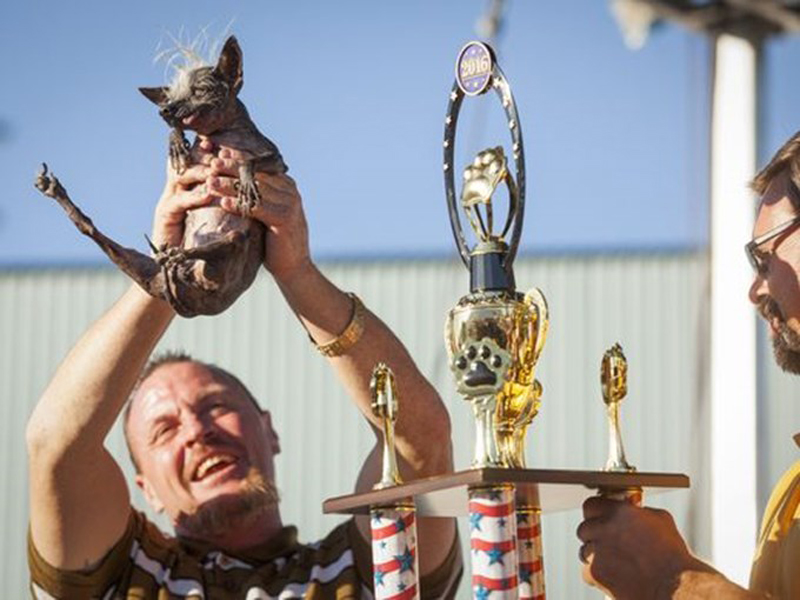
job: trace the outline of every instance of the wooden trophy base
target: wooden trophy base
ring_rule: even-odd
[[[689,476],[674,473],[618,472],[547,469],[476,468],[414,481],[390,488],[331,498],[323,502],[323,513],[328,514],[369,514],[371,507],[390,505],[410,497],[415,501],[417,516],[457,517],[468,515],[468,488],[512,484],[516,487],[516,505],[539,508],[543,514],[579,508],[586,499],[600,492],[613,493],[641,487],[646,496],[674,489],[688,488],[690,484]]]

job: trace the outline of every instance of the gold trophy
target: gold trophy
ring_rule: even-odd
[[[371,407],[374,415],[380,419],[383,431],[383,444],[382,475],[381,479],[373,488],[382,489],[398,485],[402,483],[397,464],[395,444],[394,427],[397,418],[398,406],[398,396],[393,373],[385,363],[379,361],[374,368],[370,384],[372,399]]]
[[[505,237],[515,219],[519,219],[520,203],[517,187],[509,171],[502,146],[483,150],[464,171],[461,206],[478,242],[469,252],[469,264],[472,277],[471,293],[461,298],[448,315],[445,330],[446,345],[457,389],[473,406],[477,436],[472,467],[525,467],[524,438],[528,426],[538,411],[542,388],[534,376],[535,367],[545,341],[549,322],[547,304],[542,293],[537,288],[523,295],[514,290],[512,260],[519,236],[508,244]],[[504,228],[499,234],[492,231],[494,223],[493,196],[501,182],[506,184],[509,198],[509,208]],[[465,240],[462,233],[457,239]]]
[[[373,379],[373,408],[384,431],[383,477],[376,490],[327,500],[324,512],[359,514],[368,506],[372,515],[373,553],[381,552],[389,533],[407,532],[415,505],[423,516],[458,516],[463,514],[463,491],[466,487],[469,519],[473,597],[545,599],[541,515],[547,511],[579,506],[594,488],[603,496],[641,504],[642,485],[659,488],[688,487],[688,478],[676,474],[635,472],[625,459],[619,429],[619,405],[627,391],[627,362],[618,344],[604,356],[601,369],[603,398],[608,408],[610,428],[610,457],[604,472],[525,468],[524,443],[527,429],[539,410],[543,390],[534,373],[549,331],[548,303],[537,288],[524,295],[516,290],[513,264],[519,245],[524,214],[525,182],[524,154],[519,117],[511,89],[496,61],[491,47],[474,40],[463,47],[456,62],[456,79],[450,92],[444,127],[444,178],[450,222],[460,257],[470,274],[470,289],[448,313],[444,332],[449,364],[458,392],[472,405],[476,432],[472,469],[400,484],[394,450],[394,430],[397,396],[390,373],[379,365]],[[480,151],[464,170],[460,193],[456,193],[455,143],[459,110],[465,98],[482,95],[491,89],[497,94],[504,110],[512,144],[507,153],[500,145]],[[414,534],[393,545],[389,554],[374,554],[374,565],[388,564],[406,549],[416,549]],[[395,520],[402,519],[402,528],[387,520],[387,509]],[[388,590],[375,586],[377,600],[379,591],[396,594],[397,586]]]
[[[620,472],[633,472],[637,469],[630,465],[626,459],[620,431],[619,418],[619,405],[627,393],[627,361],[620,344],[616,343],[613,347],[605,352],[601,364],[601,384],[603,400],[606,405],[609,429],[608,445],[609,449],[608,459],[605,466],[605,471]]]
[[[601,363],[601,385],[603,400],[606,405],[609,430],[608,447],[609,445],[608,457],[604,470],[611,472],[620,472],[633,473],[637,469],[627,462],[622,441],[619,420],[619,407],[622,400],[627,394],[627,360],[619,343],[616,344],[604,353]],[[641,487],[633,486],[626,489],[600,490],[600,495],[610,499],[629,502],[637,506],[641,506],[643,502],[643,492]],[[605,600],[613,600],[612,596],[604,596]]]

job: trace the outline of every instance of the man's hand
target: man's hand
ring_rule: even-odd
[[[164,246],[181,246],[183,239],[185,215],[188,210],[209,204],[215,197],[209,190],[206,182],[213,172],[209,165],[214,158],[211,153],[213,147],[210,141],[202,140],[193,154],[193,165],[179,175],[167,161],[166,184],[155,209],[152,236],[152,241],[158,249]]]
[[[308,230],[300,195],[293,179],[285,174],[271,175],[263,173],[255,173],[261,201],[250,211],[250,216],[262,222],[267,228],[269,232],[266,243],[264,264],[279,283],[286,283],[292,276],[311,264],[309,251]],[[239,165],[244,158],[242,154],[234,150],[222,147],[217,158],[211,161],[212,176],[207,179],[209,191],[221,197],[220,206],[231,212],[237,213],[238,179]]]
[[[667,511],[650,508],[640,508],[629,502],[605,498],[597,496],[588,499],[583,506],[585,520],[577,528],[577,536],[584,543],[579,554],[583,563],[583,578],[588,584],[608,590],[618,600],[651,600],[671,598],[682,573],[686,571],[702,571],[716,573],[713,569],[692,556],[679,533],[672,517]]]

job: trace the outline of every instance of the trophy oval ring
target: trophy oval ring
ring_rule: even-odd
[[[521,235],[525,202],[525,168],[523,140],[517,106],[508,82],[496,61],[494,52],[486,43],[471,41],[461,48],[456,63],[456,77],[449,96],[444,131],[444,162],[443,166],[447,204],[453,234],[462,260],[471,273],[472,288],[492,289],[514,287],[512,264],[516,255]],[[505,274],[497,272],[489,274],[477,272],[478,264],[473,263],[459,216],[455,182],[454,158],[457,122],[462,103],[466,96],[477,96],[487,92],[490,88],[494,89],[503,107],[512,143],[512,154],[515,165],[514,211],[510,211],[505,229],[511,228],[511,235],[507,250],[500,264]]]

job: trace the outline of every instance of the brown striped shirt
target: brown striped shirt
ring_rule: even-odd
[[[303,598],[309,600],[373,600],[370,548],[351,520],[336,527],[322,540],[314,544],[299,544],[295,527],[286,527],[270,541],[241,555],[233,556],[207,546],[166,536],[141,513],[133,511],[125,534],[98,566],[88,572],[61,571],[46,563],[28,538],[28,550],[32,597],[38,600],[62,599],[147,600],[189,599],[194,600],[285,600]],[[461,572],[460,553],[456,542],[443,565],[435,572],[422,578],[422,598],[454,598]]]

